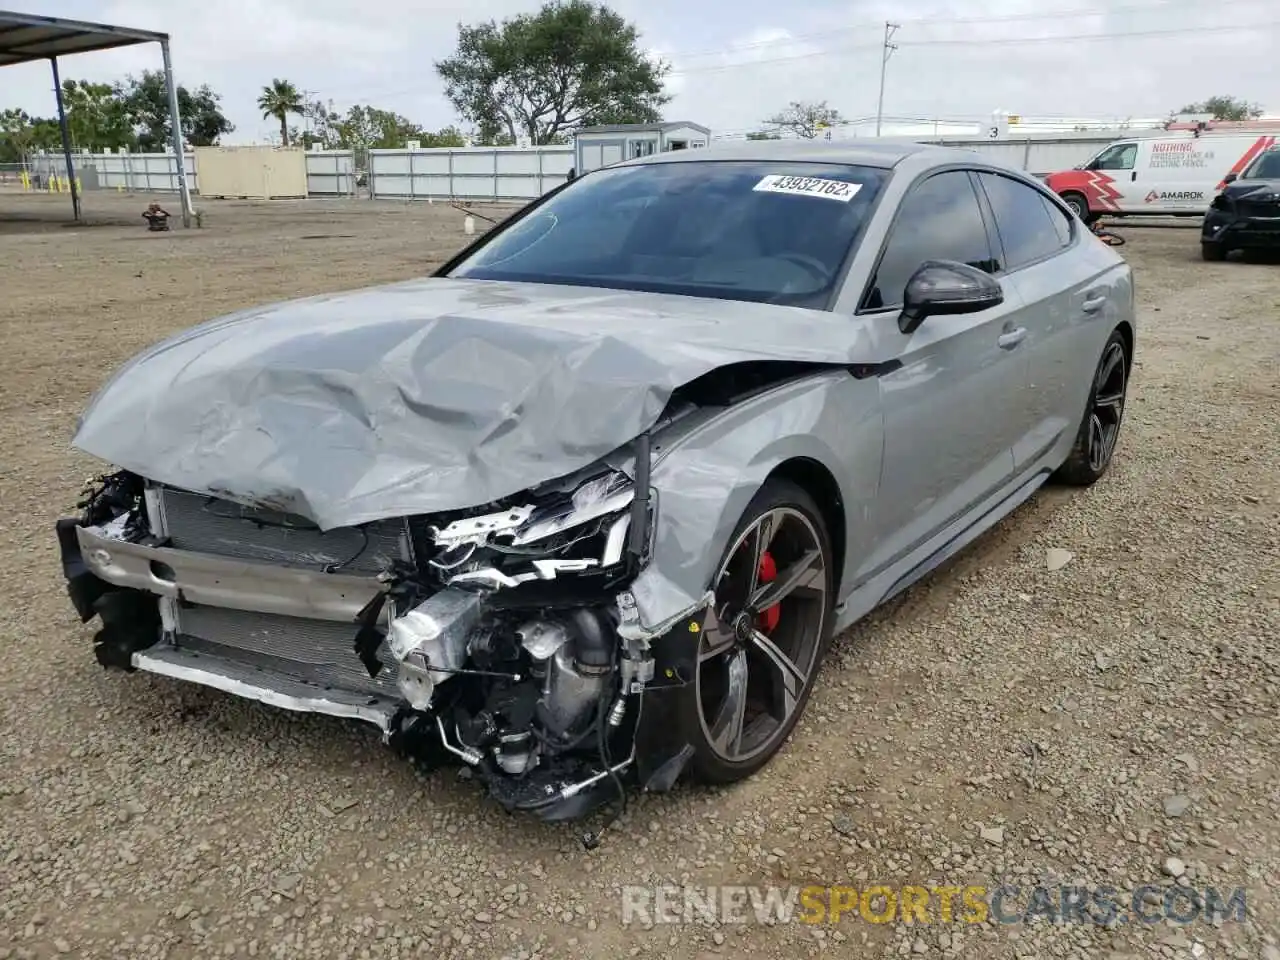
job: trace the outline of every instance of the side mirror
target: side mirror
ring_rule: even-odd
[[[922,264],[908,281],[904,294],[904,306],[898,321],[900,331],[905,334],[913,333],[928,316],[968,314],[980,312],[1000,304],[1004,301],[1003,291],[998,281],[979,269],[959,262],[940,260],[929,260]]]
[[[1228,172],[1223,178],[1224,184],[1228,184],[1234,182],[1239,178],[1237,173],[1233,172]]]

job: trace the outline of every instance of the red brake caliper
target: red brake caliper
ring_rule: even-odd
[[[759,628],[766,634],[771,633],[776,627],[780,618],[780,604],[775,604],[759,613]],[[760,582],[765,583],[773,582],[777,576],[776,562],[767,550],[762,556],[758,573]]]

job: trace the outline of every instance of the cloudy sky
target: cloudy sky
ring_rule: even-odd
[[[792,0],[785,4],[755,0],[612,0],[611,5],[639,27],[645,48],[671,62],[669,119],[692,119],[723,133],[742,133],[791,100],[826,100],[848,119],[875,115],[883,22],[888,17],[900,24],[888,70],[885,116],[981,119],[1002,108],[1027,117],[1152,117],[1214,93],[1242,96],[1280,113],[1280,72],[1274,69],[1274,51],[1280,48],[1280,5],[1274,0],[915,0]],[[273,77],[284,77],[342,109],[358,102],[395,110],[430,128],[457,122],[431,65],[452,52],[458,21],[473,22],[536,9],[539,0],[279,0],[8,0],[3,5],[27,12],[120,24],[170,33],[178,82],[191,86],[208,83],[222,96],[224,111],[237,128],[227,142],[265,141],[276,127],[257,115],[256,94]],[[62,64],[63,77],[107,81],[160,64],[159,48],[144,46],[72,57]],[[47,65],[34,64],[0,69],[0,104],[50,116],[54,110]]]

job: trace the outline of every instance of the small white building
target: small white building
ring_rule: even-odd
[[[710,140],[710,131],[706,127],[686,121],[672,121],[649,124],[624,124],[587,127],[578,130],[575,139],[575,173],[582,174],[621,161],[673,150],[704,148]]]

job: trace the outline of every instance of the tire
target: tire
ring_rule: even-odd
[[[761,488],[745,510],[716,569],[711,586],[716,593],[717,615],[699,637],[699,655],[693,681],[684,688],[677,711],[683,739],[694,747],[689,773],[702,783],[727,784],[749,777],[769,762],[785,742],[803,712],[830,639],[834,613],[835,574],[829,532],[820,510],[808,492],[790,481],[770,480]],[[743,612],[749,572],[756,571],[750,582],[758,589],[772,581],[780,587],[792,579],[785,574],[805,570],[805,582],[771,608],[767,603],[756,616]],[[757,533],[767,518],[773,531],[766,539],[768,562],[756,563]],[[786,670],[773,655],[783,655],[796,671]]]
[[[1086,409],[1070,454],[1053,478],[1067,485],[1085,487],[1092,485],[1108,471],[1119,437],[1127,395],[1129,360],[1127,342],[1119,330],[1114,330],[1108,340],[1093,373]]]
[[[1081,220],[1086,223],[1091,223],[1087,198],[1083,194],[1073,191],[1069,191],[1061,194],[1061,198],[1064,202],[1077,216]]]
[[[1212,242],[1201,242],[1201,248],[1202,260],[1210,262],[1221,262],[1226,259],[1228,252],[1227,248],[1220,243]]]

